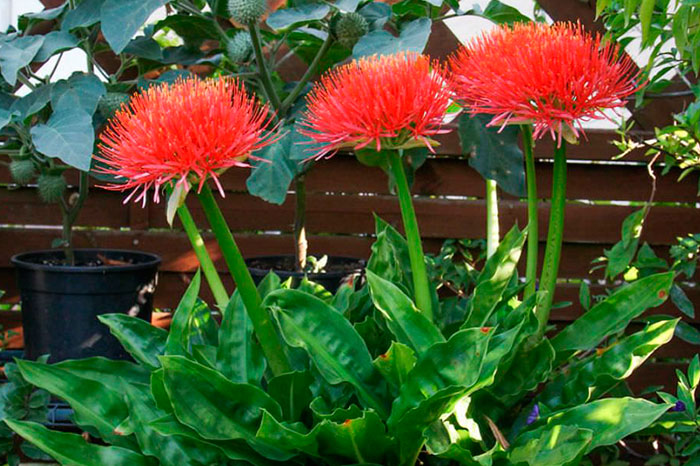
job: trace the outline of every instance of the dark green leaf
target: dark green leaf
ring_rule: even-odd
[[[391,8],[388,4],[381,2],[372,2],[363,6],[358,12],[361,15],[366,19],[369,26],[370,31],[381,30],[386,23],[391,17],[392,12]]]
[[[81,109],[91,115],[95,112],[96,108],[101,97],[106,94],[106,89],[103,83],[95,75],[80,73],[74,73],[69,79],[60,81],[54,84],[51,94],[51,104],[55,115],[56,113],[73,111],[76,109]]]
[[[285,199],[290,183],[303,167],[298,161],[291,160],[290,153],[297,134],[292,128],[287,128],[288,132],[281,139],[254,154],[264,160],[255,162],[246,183],[249,192],[273,204],[282,204]]]
[[[376,215],[375,214],[376,234],[377,237],[371,248],[372,252],[366,268],[380,277],[398,286],[409,296],[413,296],[413,286],[411,269],[407,243],[404,237],[392,226]]]
[[[87,27],[97,23],[100,19],[100,12],[105,0],[82,0],[75,8],[67,12],[61,24],[61,28],[64,30],[70,30],[79,27]]]
[[[105,0],[100,12],[101,26],[102,33],[114,52],[118,54],[122,52],[131,39],[140,29],[151,14],[157,9],[165,4],[167,0]]]
[[[164,330],[154,326],[142,319],[124,314],[119,313],[115,314],[104,314],[97,317],[101,322],[109,327],[111,333],[115,336],[130,355],[138,362],[153,370],[161,366],[157,356],[164,354],[166,341],[168,333]]]
[[[356,390],[360,399],[370,407],[382,414],[386,413],[384,396],[386,391],[384,386],[380,384],[381,378],[372,364],[371,356],[362,338],[347,320],[331,306],[318,298],[295,290],[283,289],[271,293],[264,301],[264,305],[272,309],[278,321],[285,340],[290,346],[304,348],[328,383],[333,384],[344,382],[350,383]]]
[[[31,35],[14,38],[10,40],[0,41],[0,72],[7,83],[13,86],[16,84],[18,71],[32,62],[35,56],[42,46],[44,41],[44,36],[38,35]]]
[[[517,9],[503,3],[498,0],[491,0],[480,15],[498,24],[512,24],[518,22],[524,22],[526,23],[531,21],[528,17],[524,15]]]
[[[349,418],[340,423],[325,421],[319,428],[318,437],[319,451],[322,458],[340,457],[346,460],[342,463],[346,465],[348,460],[359,464],[368,463],[387,464],[385,454],[392,446],[393,442],[386,433],[386,429],[379,416],[374,411],[363,411],[361,417]]]
[[[37,62],[44,62],[53,55],[58,52],[73,48],[78,45],[78,39],[71,34],[65,31],[52,31],[44,36],[45,38],[43,43],[33,60]]]
[[[646,400],[625,397],[627,398],[607,398],[571,408],[548,417],[547,424],[534,430],[526,432],[519,437],[518,442],[528,441],[541,436],[545,431],[550,430],[555,426],[575,426],[581,429],[588,429],[595,432],[591,442],[586,449],[586,453],[600,446],[612,445],[629,435],[645,428],[657,419],[669,409],[670,405],[653,403]]]
[[[216,366],[218,370],[232,381],[239,383],[248,383],[259,385],[265,368],[265,361],[260,348],[253,338],[253,327],[238,291],[235,291],[224,313],[219,334],[219,343],[216,355]]]
[[[179,421],[197,431],[203,438],[211,440],[226,440],[245,439],[259,454],[283,462],[291,457],[275,447],[259,441],[255,437],[264,409],[271,413],[277,418],[281,418],[282,413],[279,404],[260,389],[252,385],[233,383],[220,373],[214,370],[180,356],[162,356],[161,361],[164,372],[165,387],[176,416]]]
[[[670,294],[671,300],[678,309],[690,318],[694,318],[695,314],[694,306],[683,290],[679,285],[675,284],[671,287]]]
[[[303,411],[306,410],[313,398],[310,387],[313,382],[313,377],[308,371],[302,372],[296,372],[282,374],[269,380],[267,388],[268,394],[278,402],[282,408],[284,419],[291,422],[300,421]]]
[[[309,22],[323,19],[330,11],[330,7],[322,3],[307,3],[297,7],[279,9],[270,15],[266,21],[268,26],[276,30],[286,29],[292,26],[297,26]]]
[[[690,324],[680,320],[676,329],[675,335],[679,338],[689,343],[696,345],[700,345],[700,330]]]
[[[47,84],[39,87],[32,91],[32,92],[13,102],[10,108],[10,112],[18,115],[20,121],[42,110],[50,100],[53,87],[53,84]]]
[[[419,356],[423,354],[434,344],[445,341],[438,328],[418,310],[409,297],[404,294],[396,285],[376,275],[368,269],[366,275],[372,299],[376,307],[383,315],[388,327],[398,341],[405,344],[414,349]]]
[[[151,37],[139,36],[129,42],[129,44],[125,47],[124,52],[139,57],[155,61],[162,61],[163,57],[163,53],[159,44]]]
[[[408,375],[415,365],[417,359],[413,350],[404,344],[393,341],[387,353],[381,355],[372,362],[377,369],[389,383],[397,394],[400,388],[407,379]]]
[[[505,236],[494,253],[487,261],[477,280],[476,286],[468,305],[468,317],[462,328],[484,326],[500,301],[508,285],[511,281],[521,254],[526,237],[525,233],[520,231],[516,225]]]
[[[519,130],[517,126],[509,125],[504,128],[486,127],[492,116],[482,114],[472,115],[464,112],[459,118],[459,126],[458,130],[463,154],[470,156],[469,165],[479,172],[486,179],[495,180],[500,188],[509,193],[521,197],[525,197],[525,178],[523,154],[518,145],[518,138]]]
[[[411,52],[422,53],[427,43],[431,30],[432,21],[427,18],[419,18],[405,25],[397,38],[388,32],[380,29],[372,31],[361,38],[355,45],[353,49],[353,57],[357,58],[374,55],[390,55],[402,52]]]
[[[69,2],[66,1],[60,5],[49,9],[45,9],[39,12],[35,13],[31,13],[23,14],[22,16],[27,18],[39,20],[50,20],[55,19],[62,14]]]
[[[148,458],[131,450],[114,446],[101,446],[88,443],[81,435],[52,431],[41,425],[33,422],[6,420],[7,424],[22,437],[40,448],[62,463],[86,466],[151,466],[156,463]]]
[[[198,297],[201,284],[201,271],[198,270],[181,299],[179,304],[172,318],[170,329],[166,343],[166,354],[173,354],[182,355],[187,353],[189,349],[189,334],[190,320],[193,312],[198,301]]]
[[[149,384],[150,380],[150,374],[147,369],[132,362],[121,360],[114,360],[102,357],[91,357],[82,359],[68,360],[53,364],[53,367],[69,371],[72,375],[102,383],[106,387],[118,392],[123,383],[130,383]]]
[[[46,156],[58,158],[65,163],[82,171],[89,171],[91,163],[94,140],[94,130],[92,124],[92,116],[81,108],[65,109],[53,114],[45,124],[38,124],[31,129],[32,140],[37,150]]]
[[[591,443],[594,432],[588,429],[581,429],[574,426],[557,424],[539,432],[539,437],[528,436],[513,444],[509,452],[509,459],[515,464],[526,463],[530,465],[545,466],[559,466],[573,464],[578,464],[584,452]]]
[[[619,289],[563,330],[552,339],[552,345],[558,353],[575,350],[584,350],[593,348],[605,337],[621,330],[633,319],[648,309],[662,304],[668,297],[673,280],[673,272],[652,275],[638,280]]]
[[[580,286],[579,295],[579,300],[582,307],[586,311],[590,309],[591,305],[591,298],[589,285],[586,281],[582,281]]]

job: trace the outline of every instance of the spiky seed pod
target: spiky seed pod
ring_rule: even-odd
[[[38,191],[41,199],[47,203],[54,203],[59,202],[66,189],[66,182],[62,175],[43,174],[38,177]]]
[[[226,52],[227,56],[232,62],[237,63],[246,62],[250,57],[253,51],[250,35],[244,31],[240,31],[231,38],[227,39],[226,46]]]
[[[128,102],[130,97],[129,94],[117,92],[108,92],[102,96],[98,102],[98,108],[103,117],[109,119],[113,117],[116,111],[120,109],[122,104]]]
[[[19,184],[27,184],[36,176],[36,169],[34,163],[31,159],[19,159],[11,161],[9,169],[13,180]]]
[[[360,14],[356,12],[350,12],[341,16],[335,24],[334,32],[339,42],[344,46],[350,49],[352,49],[359,39],[369,31],[369,26],[365,18]]]
[[[266,0],[228,0],[228,9],[231,16],[235,21],[246,26],[252,23],[257,23],[260,18],[266,13]]]

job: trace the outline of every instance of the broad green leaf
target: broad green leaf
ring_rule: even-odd
[[[372,2],[363,6],[358,12],[361,15],[366,19],[369,26],[369,31],[381,30],[389,19],[391,18],[392,12],[391,6],[382,2]]]
[[[575,426],[581,429],[586,429],[596,432],[585,451],[587,453],[600,446],[612,445],[631,434],[639,431],[650,425],[671,407],[667,404],[656,404],[646,400],[626,397],[624,398],[607,398],[571,408],[553,415],[547,418],[546,424],[534,430],[525,432],[518,438],[518,442],[527,441],[531,439],[540,437],[544,432],[551,429],[555,426]]]
[[[167,354],[185,355],[189,350],[189,330],[191,317],[197,305],[201,282],[201,270],[198,270],[181,299],[171,321],[170,330],[166,342],[165,350]]]
[[[182,424],[172,415],[167,415],[152,421],[149,425],[159,434],[165,436],[171,436],[186,437],[203,446],[202,448],[215,451],[220,451],[222,455],[229,459],[236,461],[243,461],[247,464],[258,466],[272,466],[279,465],[279,463],[270,461],[256,453],[245,441],[241,440],[219,441],[209,441],[204,439],[194,430]],[[220,461],[214,464],[222,463]]]
[[[71,34],[65,31],[52,31],[44,36],[44,42],[32,61],[43,62],[49,59],[53,54],[73,48],[78,45],[78,39]]]
[[[38,423],[12,420],[5,420],[8,426],[26,440],[35,445],[63,464],[69,464],[85,466],[153,466],[157,463],[152,459],[128,449],[115,446],[102,446],[88,443],[81,435],[50,430]]]
[[[279,140],[254,154],[263,160],[253,162],[253,167],[246,183],[249,192],[255,196],[259,197],[268,202],[275,204],[282,204],[286,198],[290,183],[303,167],[300,162],[291,160],[289,156],[295,137],[295,133],[292,128],[287,127],[288,133]]]
[[[151,372],[150,386],[151,388],[151,393],[157,408],[164,412],[171,414],[174,412],[165,386],[164,373],[163,369],[160,368]]]
[[[4,128],[7,124],[9,124],[12,119],[13,114],[10,110],[4,109],[0,109],[0,129]]]
[[[267,412],[263,410],[263,415],[260,427],[256,435],[258,439],[277,446],[284,450],[292,452],[302,452],[312,456],[318,456],[318,450],[317,439],[319,424],[310,433],[302,423],[290,424],[280,422]]]
[[[121,53],[134,35],[138,32],[145,22],[154,11],[165,4],[167,0],[105,0],[100,12],[101,28],[105,38],[115,53]]]
[[[282,413],[279,404],[263,391],[253,385],[233,383],[220,373],[181,356],[162,356],[161,361],[163,368],[165,387],[175,414],[179,421],[197,431],[203,438],[211,440],[229,440],[240,439],[245,440],[260,454],[275,460],[284,461],[291,457],[273,446],[256,440],[255,435],[260,423],[263,409],[271,413],[277,418],[281,418]]]
[[[68,11],[64,17],[61,25],[61,29],[66,30],[70,30],[79,27],[87,27],[97,23],[100,19],[100,12],[105,0],[83,0],[75,7],[77,8]]]
[[[38,124],[31,129],[32,140],[37,150],[48,157],[58,158],[67,164],[82,171],[89,171],[91,162],[94,140],[94,132],[91,115],[81,108],[66,108],[54,113],[45,124]]]
[[[693,304],[687,296],[683,289],[679,285],[675,284],[671,287],[670,296],[672,301],[677,308],[690,318],[694,318],[695,314],[695,309]]]
[[[372,364],[371,356],[362,338],[347,320],[331,306],[318,298],[295,290],[285,289],[272,292],[265,300],[263,304],[273,310],[285,340],[291,346],[305,349],[326,381],[331,384],[346,382],[351,384],[357,392],[360,399],[367,405],[383,415],[387,413],[384,396],[386,391],[381,378]]]
[[[336,0],[333,4],[333,6],[341,11],[346,12],[355,12],[360,2],[359,0]]]
[[[546,466],[557,466],[578,464],[581,457],[591,443],[594,432],[588,429],[582,429],[575,426],[557,424],[548,429],[543,429],[538,438],[527,437],[512,445],[508,456],[510,461],[515,464],[525,463],[529,465]]]
[[[156,408],[147,386],[125,385],[125,396],[129,409],[129,413],[134,432],[141,450],[145,455],[157,457],[161,464],[184,465],[206,465],[215,464],[221,461],[221,457],[215,449],[209,448],[203,443],[182,435],[161,435],[149,424],[166,414]]]
[[[589,285],[586,281],[582,281],[580,286],[579,293],[579,300],[582,307],[585,311],[589,310],[591,306],[591,297]]]
[[[53,87],[53,84],[49,84],[40,86],[25,96],[13,102],[10,108],[11,113],[17,114],[19,120],[23,120],[27,117],[36,113],[43,109],[50,100]]]
[[[53,367],[70,371],[73,375],[98,382],[102,384],[113,391],[118,392],[124,383],[130,383],[149,384],[150,380],[150,372],[145,368],[129,361],[119,360],[114,360],[102,357],[92,357],[82,359],[68,360],[53,364]]]
[[[121,393],[97,381],[76,375],[71,370],[42,363],[29,361],[18,361],[17,364],[25,380],[58,396],[70,404],[74,411],[74,421],[80,426],[86,428],[94,428],[105,441],[122,446],[133,446],[133,439],[115,434],[115,430],[129,414]]]
[[[375,215],[376,233],[376,241],[371,245],[372,253],[366,267],[366,269],[399,287],[409,296],[413,296],[413,286],[408,247],[406,240],[395,228],[380,218],[379,216]]]
[[[5,41],[0,41],[0,72],[6,82],[13,86],[16,84],[18,71],[31,63],[44,42],[44,36],[38,35],[31,35],[27,36],[19,37]]]
[[[466,329],[455,333],[447,342],[435,344],[420,358],[400,389],[400,395],[393,403],[390,417],[388,421],[390,426],[397,424],[410,409],[420,408],[421,404],[429,403],[433,397],[441,397],[446,390],[450,393],[444,404],[448,404],[455,393],[467,394],[468,390],[479,381],[482,365],[487,352],[488,344],[491,334],[477,329]],[[427,425],[418,427],[426,428]]]
[[[142,319],[124,314],[117,313],[115,314],[104,314],[97,317],[101,322],[109,327],[110,331],[120,342],[125,349],[134,359],[152,370],[156,369],[161,366],[157,356],[164,354],[168,332],[164,330],[154,326]]]
[[[521,254],[526,237],[526,234],[514,226],[505,236],[494,253],[487,261],[477,280],[476,286],[468,306],[468,318],[461,328],[478,327],[485,325],[488,319],[500,301],[508,285],[511,281]]]
[[[307,3],[296,7],[279,9],[270,15],[266,22],[269,27],[276,30],[286,29],[292,26],[296,26],[310,22],[323,19],[330,11],[330,7],[322,3]]]
[[[375,411],[363,411],[360,417],[349,418],[340,423],[329,421],[322,423],[318,429],[318,437],[319,451],[322,458],[341,457],[359,464],[367,463],[388,464],[384,454],[393,447],[393,442],[387,434],[385,426]],[[343,464],[347,464],[346,460]]]
[[[525,197],[525,178],[523,154],[518,145],[519,127],[510,125],[503,128],[495,127],[486,127],[492,116],[482,114],[472,115],[463,112],[458,121],[458,132],[463,154],[470,156],[469,165],[480,173],[483,178],[495,180],[500,188],[509,193],[521,197]]]
[[[400,388],[407,379],[408,375],[415,365],[417,359],[413,350],[404,344],[393,341],[387,353],[381,355],[372,362],[377,369],[389,383],[397,393]]]
[[[219,332],[219,342],[216,355],[216,366],[218,370],[232,381],[239,383],[248,383],[259,385],[265,369],[265,361],[260,348],[253,338],[253,327],[239,293],[235,291],[224,313]]]
[[[548,383],[543,391],[537,398],[537,402],[544,404],[552,411],[558,410],[583,403],[606,393],[620,381],[627,378],[640,366],[661,346],[669,342],[673,336],[678,319],[661,321],[650,324],[643,330],[622,339],[608,348],[605,348],[586,358],[572,363],[565,373],[559,374],[555,379]]]
[[[401,52],[411,52],[422,53],[427,43],[431,30],[432,23],[430,19],[426,18],[419,18],[405,25],[397,38],[388,32],[380,29],[372,31],[360,38],[353,48],[353,58],[359,58],[374,55],[392,55]]]
[[[65,1],[65,2],[58,6],[40,11],[41,12],[23,14],[22,16],[26,18],[40,20],[50,20],[55,19],[61,15],[65,9],[69,2]]]
[[[480,16],[488,19],[497,24],[512,24],[518,22],[522,22],[526,23],[531,21],[528,17],[522,14],[518,9],[503,3],[498,0],[491,0],[483,11]]]
[[[414,349],[418,355],[423,355],[433,344],[446,341],[438,328],[417,309],[410,298],[403,293],[396,285],[376,275],[368,269],[366,275],[372,299],[376,307],[382,314],[389,329],[399,342],[403,343]]]
[[[178,14],[171,14],[156,23],[153,27],[153,34],[157,33],[165,28],[172,30],[183,39],[187,47],[200,47],[205,40],[218,40],[219,37],[216,29],[212,27],[211,19],[202,16]]]
[[[700,345],[700,331],[693,326],[683,321],[680,321],[676,329],[675,335],[682,340],[695,345]]]
[[[152,37],[140,36],[130,41],[128,45],[125,47],[124,52],[139,57],[155,61],[163,61],[163,52],[160,45]]]
[[[589,311],[563,330],[552,339],[552,345],[558,353],[569,351],[592,349],[605,337],[621,330],[633,319],[648,309],[662,304],[668,297],[673,281],[673,272],[667,272],[653,275],[640,279],[621,288],[601,302],[592,307]]]
[[[307,408],[312,400],[313,396],[310,387],[314,381],[312,375],[307,371],[302,372],[296,371],[277,376],[270,379],[267,386],[267,393],[280,404],[283,412],[283,419],[287,421],[294,422],[300,421],[303,413]]]
[[[51,93],[51,104],[55,114],[61,112],[69,112],[80,108],[90,115],[94,114],[101,97],[106,94],[106,89],[103,83],[95,75],[80,73],[75,73],[66,80],[61,80],[54,84]]]
[[[507,406],[512,402],[518,399],[523,393],[533,390],[542,382],[546,380],[552,370],[555,357],[555,352],[548,339],[544,339],[531,349],[522,349],[517,352],[508,369],[497,377],[497,381],[489,390],[495,398]]]

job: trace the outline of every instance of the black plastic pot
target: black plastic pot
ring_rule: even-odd
[[[113,359],[129,359],[128,355],[106,326],[99,322],[97,316],[108,313],[122,313],[139,317],[150,322],[152,310],[152,298],[155,287],[158,267],[161,261],[156,255],[134,251],[87,249],[75,250],[76,264],[87,264],[72,266],[58,265],[64,256],[62,251],[52,250],[28,252],[14,256],[11,260],[16,269],[21,298],[25,353],[25,358],[32,359],[49,353],[51,362],[95,356],[101,356]],[[125,265],[88,265],[98,263],[98,255],[113,261],[125,262]]]
[[[301,272],[297,272],[281,270],[276,270],[276,265],[285,260],[294,257],[290,255],[272,255],[270,256],[259,256],[246,259],[246,262],[249,266],[249,270],[256,285],[272,270],[284,281],[292,276],[294,286],[297,286],[304,276],[309,280],[322,285],[331,293],[335,293],[342,284],[354,275],[363,273],[364,269],[364,261],[360,259],[340,256],[329,256],[327,267],[332,269],[336,266],[348,266],[348,269],[343,271],[333,271],[322,273],[311,273],[305,274]],[[363,264],[359,267],[352,267],[352,264]],[[257,267],[251,267],[250,263],[255,263]],[[266,265],[261,268],[260,264]]]

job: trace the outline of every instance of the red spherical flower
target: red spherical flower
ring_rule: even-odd
[[[563,134],[569,133],[578,138],[582,120],[605,118],[601,110],[623,107],[625,98],[638,90],[636,66],[629,57],[620,53],[619,47],[610,43],[603,44],[599,35],[593,36],[585,32],[580,24],[560,23],[550,26],[539,22],[498,27],[463,46],[450,59],[451,83],[457,98],[469,107],[469,112],[495,115],[489,125],[505,125],[509,123],[533,123],[536,139],[547,132],[560,142]]]
[[[314,157],[319,158],[343,148],[361,149],[371,144],[379,151],[383,148],[396,149],[424,146],[431,148],[434,143],[430,137],[447,131],[441,129],[444,116],[450,102],[450,94],[442,70],[426,56],[413,53],[404,53],[388,56],[364,58],[338,68],[326,74],[312,90],[307,98],[307,108],[300,132],[321,146]]]
[[[190,183],[197,183],[200,189],[208,178],[212,178],[223,195],[218,176],[222,171],[233,166],[247,166],[246,161],[252,152],[273,142],[265,131],[268,109],[246,94],[245,89],[234,79],[205,80],[193,79],[180,80],[171,85],[165,84],[154,86],[132,98],[128,106],[122,106],[100,137],[100,156],[94,157],[106,166],[97,169],[102,173],[112,175],[124,183],[105,186],[108,190],[132,190],[125,202],[140,191],[136,200],[146,201],[147,189],[154,188],[154,201],[158,203],[160,186],[174,181],[189,191]]]

